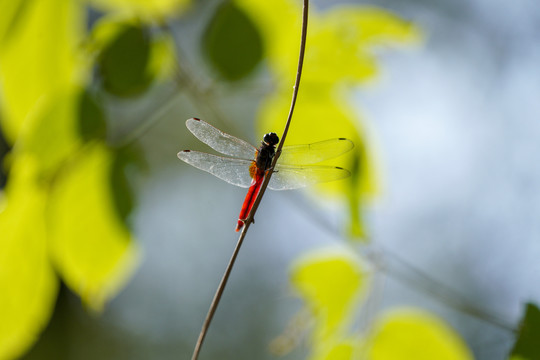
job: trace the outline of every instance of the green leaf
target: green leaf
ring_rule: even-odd
[[[4,187],[7,180],[8,172],[6,168],[4,160],[11,150],[10,146],[8,144],[0,127],[0,190]]]
[[[118,215],[122,222],[127,225],[128,223],[128,218],[132,211],[135,205],[135,200],[134,191],[129,180],[129,175],[133,174],[134,171],[139,169],[143,166],[140,154],[139,149],[133,146],[127,146],[122,148],[116,149],[113,155],[113,162],[111,166],[110,183],[114,204]]]
[[[540,359],[540,349],[539,345],[540,335],[540,310],[536,304],[530,303],[526,303],[525,313],[522,319],[517,339],[511,352],[511,356],[513,357],[530,360],[536,360]]]
[[[367,342],[368,349],[367,358],[374,360],[408,360],[412,359],[419,360],[473,360],[473,355],[456,332],[440,319],[433,315],[421,310],[409,308],[394,309],[378,319]]]
[[[207,29],[204,36],[203,43],[205,53],[214,69],[225,79],[229,81],[235,81],[246,77],[257,65],[262,60],[263,54],[263,40],[256,26],[243,10],[236,5],[233,1],[227,1],[218,8]]]
[[[113,39],[103,48],[98,60],[98,72],[102,79],[104,88],[113,95],[124,97],[138,95],[147,89],[153,80],[152,77],[147,70],[151,59],[151,39],[149,34],[145,28],[140,24],[132,23],[115,24],[120,28],[118,28]]]
[[[110,183],[111,172],[114,161],[114,153],[102,144],[97,143],[89,146],[69,167],[56,178],[50,197],[48,211],[48,222],[50,226],[50,250],[57,269],[68,286],[81,296],[82,300],[92,309],[98,311],[102,309],[105,303],[123,287],[131,275],[138,262],[138,249],[129,232],[117,214]]]
[[[87,141],[95,139],[105,139],[106,133],[106,118],[104,110],[102,106],[92,94],[87,90],[83,90],[80,95],[78,107],[79,135],[83,141]]]
[[[36,181],[37,164],[32,158],[19,156],[14,160],[4,198],[0,197],[0,287],[1,291],[0,302],[0,359],[16,359],[29,348],[46,325],[53,311],[58,288],[58,280],[48,257],[48,250],[46,241],[45,206],[47,197],[45,191],[39,187]]]

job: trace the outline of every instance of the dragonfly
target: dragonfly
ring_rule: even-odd
[[[337,157],[351,150],[355,146],[351,140],[344,138],[335,138],[310,144],[300,145],[283,146],[278,162],[272,170],[271,166],[279,139],[276,133],[271,132],[264,135],[260,147],[256,147],[245,141],[224,132],[197,117],[186,120],[186,127],[198,139],[216,151],[227,156],[220,156],[198,151],[188,150],[180,151],[177,155],[179,159],[197,168],[207,172],[233,185],[249,189],[246,196],[239,215],[236,228],[237,233],[243,228],[260,190],[265,177],[271,171],[272,175],[267,187],[273,190],[288,190],[297,189],[320,183],[343,179],[350,176],[350,172],[344,168],[317,164],[323,161]]]

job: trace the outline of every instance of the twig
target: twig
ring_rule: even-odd
[[[244,239],[248,228],[250,224],[246,223],[242,230],[238,241],[231,257],[227,266],[224,274],[217,289],[204,322],[195,347],[191,360],[197,360],[205,337],[222,295],[231,272]]]
[[[382,269],[384,273],[406,285],[442,302],[452,308],[494,326],[509,332],[516,333],[517,329],[500,316],[479,307],[472,303],[462,294],[451,287],[435,279],[418,268],[409,263],[397,254],[383,248],[379,244],[379,250],[386,256],[383,260]]]
[[[231,258],[215,294],[204,322],[200,333],[191,360],[197,360],[203,343],[212,319],[219,303],[239,251],[249,227],[254,220],[254,216],[272,175],[272,171],[280,155],[283,144],[286,138],[291,121],[298,93],[302,71],[307,37],[307,31],[309,0],[304,0],[302,14],[302,27],[300,49],[297,71],[290,109],[282,136],[271,165],[271,170],[267,172],[260,190],[256,198],[252,208],[246,220],[238,241]]]
[[[436,279],[412,264],[393,251],[379,244],[372,243],[368,246],[354,246],[353,249],[358,253],[378,270],[397,281],[413,289],[438,301],[455,310],[477,319],[497,328],[513,333],[517,332],[516,327],[503,319],[502,315],[481,308],[456,289],[455,289]],[[339,230],[329,222],[327,218],[316,212],[313,207],[299,205],[299,199],[292,200],[290,196],[286,196],[285,200],[296,206],[307,216],[322,230],[333,236],[339,236]]]

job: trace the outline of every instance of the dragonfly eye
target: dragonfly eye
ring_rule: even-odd
[[[279,138],[276,133],[271,132],[273,133],[268,133],[264,135],[263,140],[263,142],[269,145],[277,145],[279,142]]]

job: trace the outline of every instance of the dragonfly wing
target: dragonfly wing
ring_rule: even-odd
[[[178,153],[178,158],[187,163],[197,168],[205,171],[233,185],[246,188],[250,186],[252,180],[249,169],[253,161],[249,160],[228,158],[201,152],[188,150],[185,150]]]
[[[246,159],[253,159],[257,150],[250,144],[229,134],[225,133],[202,120],[195,118],[191,118],[186,121],[187,128],[201,141],[220,153],[230,156]]]
[[[291,166],[278,164],[276,167],[276,171],[272,174],[268,187],[273,190],[289,190],[301,188],[319,183],[333,181],[343,179],[351,175],[349,171],[339,167],[310,165],[304,166]]]
[[[353,149],[354,144],[351,140],[344,138],[335,138],[310,144],[300,145],[284,146],[282,153],[279,159],[279,163],[284,164],[314,164],[337,157]]]

